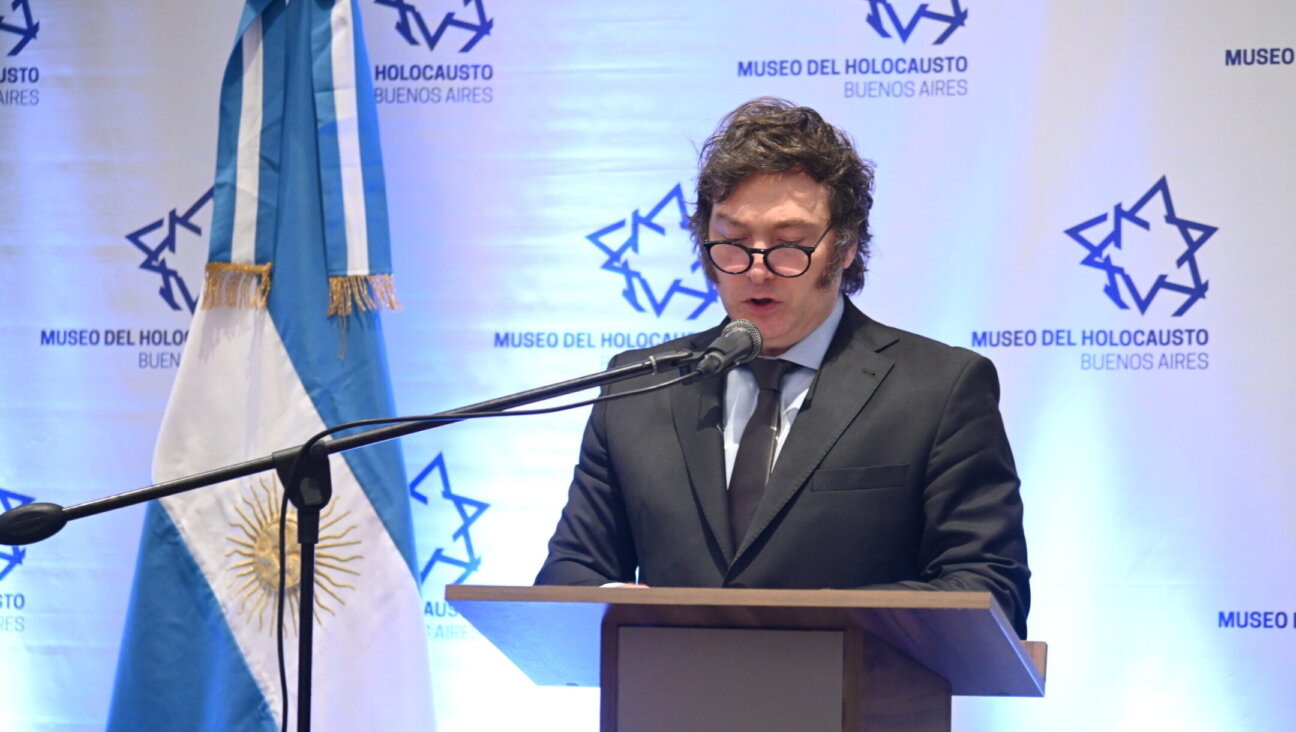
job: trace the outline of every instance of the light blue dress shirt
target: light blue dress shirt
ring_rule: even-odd
[[[780,421],[776,441],[774,457],[775,462],[805,399],[844,313],[844,298],[839,296],[833,309],[825,320],[809,334],[778,357],[798,365],[783,375],[780,405]],[[732,471],[741,436],[755,408],[758,389],[753,375],[748,367],[742,366],[729,371],[726,376],[723,420],[722,427],[725,458],[726,484]]]

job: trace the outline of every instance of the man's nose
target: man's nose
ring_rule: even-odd
[[[751,266],[745,274],[753,283],[763,283],[774,276],[768,268],[765,254],[753,254],[753,261]]]

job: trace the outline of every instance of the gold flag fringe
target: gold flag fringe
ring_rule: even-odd
[[[265,309],[271,282],[270,277],[271,264],[252,265],[226,262],[207,262],[205,270],[204,285],[201,308],[206,309],[221,307]]]
[[[395,311],[402,308],[396,296],[392,275],[388,274],[337,276],[329,278],[330,296],[328,312],[329,317],[340,315],[345,317],[351,315],[353,310],[372,311],[383,309]]]

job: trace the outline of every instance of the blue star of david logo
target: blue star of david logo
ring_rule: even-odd
[[[636,311],[645,312],[650,309],[659,318],[675,296],[697,299],[698,304],[686,319],[694,320],[713,303],[718,300],[718,294],[711,282],[704,278],[705,290],[686,286],[681,278],[674,278],[668,286],[655,288],[635,265],[634,256],[639,254],[646,238],[641,235],[646,229],[661,237],[667,236],[667,226],[676,226],[679,230],[688,231],[689,225],[687,210],[681,185],[677,184],[644,216],[636,208],[629,219],[623,219],[600,229],[585,237],[608,257],[600,268],[622,278],[625,284],[621,294]],[[629,220],[629,236],[620,244],[608,244],[604,238],[625,228]],[[678,222],[657,223],[658,216],[664,216],[668,210],[679,215]],[[689,272],[695,275],[701,270],[701,263],[694,257]]]
[[[1104,271],[1107,281],[1103,289],[1108,298],[1121,309],[1128,309],[1126,295],[1133,303],[1144,315],[1156,296],[1163,291],[1181,295],[1184,299],[1172,316],[1181,316],[1208,292],[1208,282],[1202,279],[1196,258],[1197,252],[1219,228],[1184,219],[1176,214],[1167,180],[1163,175],[1132,207],[1127,209],[1117,202],[1111,214],[1104,213],[1068,229],[1064,232],[1088,251],[1081,264]],[[1172,281],[1169,274],[1159,274],[1145,292],[1141,290],[1126,269],[1112,261],[1110,249],[1123,249],[1122,234],[1124,225],[1128,223],[1148,231],[1152,223],[1140,214],[1145,206],[1159,196],[1164,208],[1164,223],[1177,229],[1185,248],[1173,262],[1181,277],[1178,281]],[[1110,215],[1111,229],[1100,229],[1104,236],[1095,243],[1085,232],[1108,222]]]
[[[400,12],[400,17],[395,27],[399,34],[412,46],[418,46],[420,37],[430,52],[435,50],[445,32],[450,28],[455,28],[473,33],[459,50],[460,53],[467,53],[492,31],[494,20],[486,17],[483,0],[463,0],[463,6],[474,5],[476,13],[475,21],[458,19],[455,12],[447,12],[434,32],[430,31],[424,17],[416,6],[402,0],[374,0],[377,5],[390,7]],[[419,38],[414,32],[417,25]]]
[[[138,268],[159,275],[162,281],[158,294],[172,310],[179,311],[186,308],[191,314],[196,310],[197,294],[191,293],[181,273],[169,264],[167,254],[176,254],[178,230],[182,228],[200,236],[204,233],[192,220],[206,204],[212,200],[214,189],[209,189],[181,215],[174,208],[165,216],[125,236],[146,257]],[[164,237],[155,245],[150,245],[145,239],[164,226],[166,230]]]
[[[29,0],[11,0],[10,8],[22,12],[23,25],[19,26],[5,21],[5,16],[0,14],[0,31],[6,32],[18,35],[19,39],[7,54],[11,57],[16,56],[33,40],[37,37],[40,26],[39,22],[34,22],[30,7]]]
[[[15,546],[6,551],[0,551],[0,582],[12,571],[23,562],[26,556],[26,549]],[[32,503],[34,498],[0,488],[0,513],[25,505]]]
[[[868,0],[870,8],[866,21],[881,37],[888,39],[892,37],[887,28],[887,20],[902,43],[906,43],[921,21],[926,20],[945,24],[946,28],[934,41],[932,45],[941,45],[959,28],[965,25],[968,15],[968,11],[961,8],[959,0],[951,0],[951,8],[949,13],[941,13],[930,10],[928,3],[921,3],[906,23],[902,21],[890,0]]]
[[[451,489],[443,453],[439,453],[410,483],[410,496],[425,505],[429,504],[429,498],[418,490],[418,486],[434,471],[440,476],[441,497],[453,504],[461,520],[461,525],[451,534],[451,541],[463,541],[466,558],[453,557],[442,547],[437,547],[420,572],[420,584],[424,583],[434,567],[440,564],[449,565],[463,571],[451,584],[460,584],[481,567],[481,558],[474,550],[470,532],[471,526],[489,506],[487,503],[456,494]]]

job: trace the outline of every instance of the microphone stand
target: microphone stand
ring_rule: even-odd
[[[30,503],[0,514],[0,544],[23,545],[41,541],[57,533],[70,521],[275,469],[292,504],[297,508],[302,579],[300,583],[297,730],[309,732],[312,664],[315,548],[318,538],[320,513],[332,495],[328,456],[479,416],[484,412],[497,412],[674,368],[683,372],[699,361],[702,355],[685,349],[652,356],[639,362],[443,412],[413,421],[402,422],[328,440],[307,442],[266,456],[68,507],[50,503]]]

